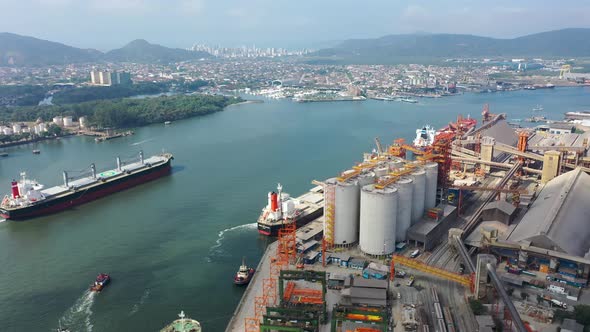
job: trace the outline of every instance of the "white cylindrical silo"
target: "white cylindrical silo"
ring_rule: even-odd
[[[73,120],[72,116],[67,116],[63,117],[63,123],[65,127],[71,127],[73,124]]]
[[[359,187],[359,190],[366,185],[371,184],[373,184],[375,181],[375,173],[373,172],[366,172],[357,176],[357,183]]]
[[[424,167],[426,174],[425,197],[425,210],[436,207],[436,197],[438,177],[438,163],[431,162],[424,165]]]
[[[350,179],[344,182],[340,182],[333,178],[325,181],[326,185],[330,187],[325,190],[334,190],[334,199],[332,235],[334,245],[344,245],[356,243],[358,240],[359,214],[360,194],[356,179]],[[324,224],[324,234],[330,233],[329,220],[326,220]],[[329,209],[328,197],[325,197],[325,214]],[[325,219],[331,219],[326,214]]]
[[[391,172],[392,171],[402,168],[404,165],[404,163],[402,159],[393,159],[393,160],[389,162],[389,167]]]
[[[53,123],[59,126],[63,126],[63,117],[59,116],[57,116],[53,118]]]
[[[335,199],[335,213],[334,236],[334,245],[342,245],[354,243],[358,242],[359,213],[360,195],[358,186],[356,180],[351,180],[344,182],[338,182],[336,186]]]
[[[83,116],[79,118],[79,126],[82,128],[86,128],[87,124],[87,118]]]
[[[397,181],[395,186],[398,190],[398,210],[396,222],[396,241],[399,242],[406,240],[407,231],[411,225],[413,193],[413,180],[408,177],[403,177]]]
[[[425,188],[426,176],[426,172],[422,169],[417,169],[410,174],[414,184],[413,188],[412,215],[411,219],[413,224],[414,224],[421,219],[424,213]]]
[[[397,208],[398,208],[398,190],[393,187],[387,187],[383,189],[376,189],[374,185],[367,185],[361,189],[360,210],[360,223],[359,246],[362,252],[372,255],[381,255],[393,253],[395,249]]]
[[[380,165],[379,167],[375,168],[374,172],[377,177],[380,177],[385,176],[390,173],[389,166],[387,165]]]

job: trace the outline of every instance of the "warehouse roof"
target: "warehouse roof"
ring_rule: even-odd
[[[590,216],[590,207],[587,188],[590,188],[590,176],[578,168],[561,175],[548,182],[540,192],[537,199],[532,203],[531,207],[522,220],[514,229],[508,237],[509,242],[524,242],[536,247],[553,250],[584,258],[590,249],[590,242],[586,240],[590,237],[590,219],[586,216]]]
[[[516,146],[517,140],[518,140],[518,136],[513,128],[504,120],[500,120],[489,128],[480,129],[481,137],[489,136],[494,138],[498,142],[508,145],[512,146]]]
[[[297,230],[296,234],[297,240],[303,242],[307,241],[311,239],[319,234],[323,231],[323,218],[321,217],[298,229]]]
[[[487,204],[483,209],[483,211],[495,209],[499,210],[507,215],[511,215],[515,212],[516,208],[515,206],[503,200],[498,200],[500,201],[493,201]]]
[[[350,288],[350,296],[353,298],[377,299],[381,300],[385,300],[386,298],[386,290],[384,289],[367,288],[361,287],[354,287],[354,286]]]
[[[328,256],[329,257],[333,259],[337,259],[341,261],[348,261],[351,259],[351,255],[343,253],[329,253]]]
[[[574,124],[566,122],[554,122],[548,125],[552,129],[568,130],[572,130],[574,128]]]
[[[360,287],[365,288],[386,289],[388,288],[388,282],[387,280],[367,279],[362,278],[358,277],[359,278],[354,278],[353,283],[354,288]]]

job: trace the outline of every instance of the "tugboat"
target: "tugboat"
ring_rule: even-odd
[[[110,282],[111,279],[109,275],[104,273],[100,273],[97,277],[93,285],[91,285],[90,290],[90,291],[95,292],[101,292],[106,285]]]
[[[250,281],[255,272],[255,269],[253,268],[248,267],[245,263],[245,259],[243,257],[242,263],[239,269],[234,278],[234,284],[239,285],[247,285]]]
[[[174,321],[159,331],[162,332],[202,332],[201,326],[199,322],[193,319],[186,317],[186,316],[183,310],[178,316],[180,318],[175,320]]]

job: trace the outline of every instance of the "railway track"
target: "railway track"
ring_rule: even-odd
[[[426,260],[425,263],[429,265],[433,265],[436,264],[442,255],[444,255],[447,250],[449,249],[448,241],[449,240],[445,238],[443,241]]]

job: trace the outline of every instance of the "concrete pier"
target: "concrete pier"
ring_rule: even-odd
[[[254,300],[256,296],[262,296],[263,279],[270,277],[270,258],[272,254],[276,253],[278,243],[276,240],[267,247],[256,269],[256,273],[254,275],[233,314],[231,319],[226,328],[226,332],[245,332],[245,319],[247,318],[254,317]]]

